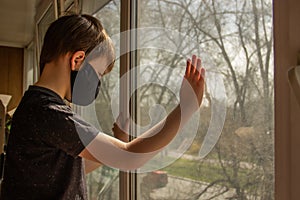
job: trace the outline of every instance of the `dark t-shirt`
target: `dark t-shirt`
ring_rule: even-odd
[[[86,122],[72,111],[70,107],[66,105],[59,95],[48,89],[36,86],[30,86],[14,114],[7,149],[7,155],[4,174],[4,178],[1,190],[1,200],[18,200],[22,199],[27,200],[35,199],[42,200],[58,200],[60,199],[73,200],[87,199],[87,197],[84,168],[82,159],[78,155],[85,147],[97,135],[98,130]]]

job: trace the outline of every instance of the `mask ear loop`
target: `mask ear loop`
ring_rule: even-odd
[[[75,82],[78,72],[79,71],[74,70],[76,71],[72,70],[70,74],[70,85],[71,89],[70,87],[71,91],[71,99],[69,99],[65,98],[65,99],[69,104],[72,103],[72,98],[73,90],[73,86]]]
[[[98,79],[101,80],[102,78],[105,74],[103,72],[103,74],[99,72],[97,72]]]
[[[101,83],[100,79],[99,79],[96,90],[95,95],[95,99],[96,99],[99,93],[101,85]]]

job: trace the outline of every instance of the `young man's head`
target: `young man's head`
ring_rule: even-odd
[[[110,71],[112,69],[114,62],[114,51],[112,43],[99,20],[89,15],[70,15],[61,17],[52,23],[48,29],[44,38],[44,41],[40,57],[40,72],[42,73],[46,63],[48,63],[56,59],[60,56],[69,53],[73,54],[79,51],[83,51],[86,57],[95,47],[103,50],[101,53],[103,57],[105,57],[109,63],[108,64],[106,72]]]
[[[65,85],[67,87],[64,98],[71,102],[81,105],[88,105],[97,97],[100,86],[100,78],[105,74],[112,70],[114,64],[115,56],[113,45],[111,39],[109,38],[99,20],[89,15],[67,15],[69,16],[64,16],[53,22],[48,29],[45,36],[40,58],[40,70],[41,76],[46,69],[45,67],[49,63],[57,61],[63,58],[69,59],[70,82]]]

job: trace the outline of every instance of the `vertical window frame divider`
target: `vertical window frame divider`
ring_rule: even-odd
[[[121,3],[121,11],[120,30],[121,34],[120,43],[120,52],[126,52],[120,56],[120,113],[123,113],[124,116],[129,117],[137,123],[138,118],[138,95],[136,91],[132,91],[136,88],[138,81],[137,70],[129,71],[136,67],[138,63],[137,41],[137,35],[136,31],[134,31],[137,27],[137,8],[138,0],[122,0]],[[119,171],[119,200],[137,200],[137,174],[134,172],[129,172]],[[135,126],[129,126],[131,127],[129,140],[131,140],[136,136],[137,130]]]
[[[38,27],[42,20],[45,16],[49,9],[53,6],[53,12],[55,20],[58,19],[58,9],[57,11],[58,6],[56,0],[50,0],[42,2],[42,1],[38,4],[37,5],[37,11],[35,15],[35,28],[34,26],[35,32],[35,39],[36,45],[35,43],[36,53],[36,57],[37,67],[38,65],[36,72],[34,72],[36,77],[33,78],[37,81],[39,79],[40,75],[40,68],[39,63],[40,59],[40,55],[42,47],[42,44],[40,40],[39,39],[40,35]]]

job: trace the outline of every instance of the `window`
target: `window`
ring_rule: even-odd
[[[36,63],[37,59],[36,58],[35,43],[32,42],[24,51],[24,70],[23,81],[23,91],[27,90],[28,86],[31,85],[37,81],[37,68],[38,68]]]
[[[139,191],[140,199],[223,199],[227,198],[244,199],[274,199],[274,165],[273,80],[272,1],[240,1],[232,0],[224,2],[219,0],[205,1],[178,0],[174,1],[164,0],[155,0],[151,1],[141,0],[138,3],[138,42],[141,46],[139,50],[139,74],[136,78],[147,79],[148,83],[139,88],[139,99],[140,121],[142,125],[150,125],[159,120],[169,112],[178,101],[171,86],[180,84],[180,79],[184,72],[185,59],[193,54],[200,55],[207,70],[207,88],[204,101],[199,114],[199,121],[193,119],[181,135],[177,136],[160,156],[160,163],[153,167],[160,166],[159,171],[138,174],[138,179],[141,186]],[[209,133],[218,136],[220,124],[222,126],[222,135],[212,151],[205,158],[201,158],[201,149],[205,144],[205,135]],[[221,107],[226,100],[226,114]],[[178,154],[184,153],[180,158]]]
[[[118,88],[119,82],[119,76],[120,70],[119,63],[119,59],[117,58],[115,65],[112,71],[101,79],[101,89],[99,95],[96,100],[95,103],[87,107],[80,107],[80,112],[83,117],[105,133],[112,134],[111,128],[113,123],[115,122],[115,117],[113,114],[111,101],[113,92]],[[118,51],[120,45],[118,40],[120,31],[120,0],[116,0],[114,1],[95,1],[83,2],[83,11],[92,14],[99,19],[107,32],[111,37],[114,43],[116,52]],[[106,166],[103,166],[87,175],[87,179],[89,199],[119,199],[119,171]],[[93,7],[89,4],[95,5]]]
[[[53,21],[57,18],[56,16],[56,10],[55,3],[54,5],[52,1],[45,11],[46,12],[42,14],[39,19],[36,26],[37,30],[37,49],[38,55],[40,55],[44,38],[45,35],[48,28]]]
[[[204,101],[200,110],[171,144],[136,173],[132,173],[133,181],[129,183],[120,182],[118,187],[119,173],[115,170],[104,166],[88,176],[90,198],[109,199],[127,199],[118,195],[119,187],[127,183],[132,199],[223,199],[227,198],[242,199],[274,199],[274,117],[273,56],[272,1],[242,1],[232,0],[225,2],[217,0],[211,1],[171,0],[132,1],[129,7],[126,1],[100,1],[83,2],[83,10],[92,13],[102,21],[104,27],[112,38],[118,38],[120,23],[128,23],[131,28],[138,28],[130,30],[132,53],[130,59],[132,76],[130,81],[135,85],[130,96],[135,98],[132,104],[135,110],[134,121],[138,125],[137,134],[150,127],[169,113],[178,102],[178,92],[182,78],[187,57],[195,54],[200,56],[207,71],[207,86]],[[101,94],[95,102],[96,118],[90,115],[89,108],[81,111],[91,121],[98,119],[96,123],[104,132],[109,133],[114,120],[111,95],[118,87],[119,67],[115,67],[113,72],[102,83]],[[131,9],[128,18],[120,18],[121,9]],[[207,137],[213,138],[212,143],[207,143]],[[121,46],[116,41],[117,50]],[[118,59],[116,65],[120,67]]]
[[[81,115],[105,133],[111,134],[111,126],[115,120],[112,94],[119,90],[120,64],[120,24],[129,24],[132,55],[129,57],[131,66],[128,71],[134,72],[131,77],[132,92],[130,96],[135,98],[132,102],[134,113],[134,121],[138,126],[136,135],[150,127],[169,113],[178,102],[178,92],[187,57],[195,54],[200,56],[207,71],[207,86],[203,104],[200,110],[171,144],[136,173],[131,174],[133,181],[125,182],[120,181],[118,170],[102,167],[87,176],[89,199],[127,199],[119,194],[119,188],[126,184],[132,199],[223,199],[227,198],[240,199],[274,199],[274,116],[273,53],[272,0],[263,1],[229,0],[225,2],[220,0],[205,1],[181,0],[123,0],[93,0],[89,1],[67,1],[63,8],[78,11],[77,6],[82,6],[82,12],[92,14],[101,20],[104,27],[115,43],[117,58],[113,71],[101,80],[101,93],[92,106],[77,108]],[[38,23],[38,45],[42,43],[42,37],[49,24],[56,18],[52,3]],[[32,70],[27,68],[28,74],[27,84],[31,84]],[[207,135],[214,136],[211,146],[205,140]],[[121,17],[121,10],[128,11],[128,17]]]

